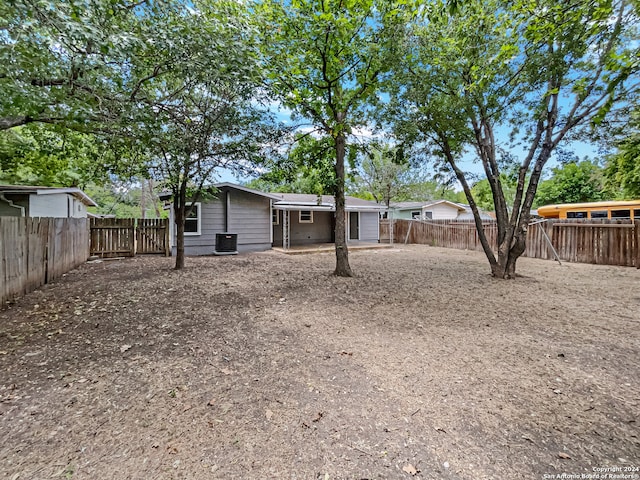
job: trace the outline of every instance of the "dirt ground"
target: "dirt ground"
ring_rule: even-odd
[[[629,478],[640,479],[640,269],[520,259],[520,278],[514,281],[493,280],[483,254],[421,246],[352,252],[350,259],[356,278],[333,278],[334,257],[331,253],[293,256],[270,252],[230,257],[188,258],[185,271],[173,272],[171,258],[146,257],[87,264],[0,312],[0,478],[19,479],[472,479],[545,479],[597,473],[612,467]]]

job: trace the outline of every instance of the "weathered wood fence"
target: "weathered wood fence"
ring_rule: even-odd
[[[0,306],[58,278],[65,273],[86,261],[89,256],[89,232],[87,219],[63,218],[46,218],[0,217]]]
[[[166,256],[170,255],[169,240],[169,219],[139,219],[91,218],[90,223],[90,254],[102,257],[134,256],[136,254],[162,254]]]
[[[640,267],[640,221],[599,219],[595,220],[579,219],[581,220],[548,220],[530,225],[527,236],[527,247],[524,255],[532,258],[553,259],[554,255],[550,242],[561,260],[573,262]],[[395,243],[413,243],[452,248],[483,251],[474,223],[451,220],[393,220],[393,238]],[[490,244],[495,252],[497,245],[497,226],[495,222],[484,222],[483,227]],[[390,238],[390,220],[382,220],[380,224],[380,236],[382,242]]]

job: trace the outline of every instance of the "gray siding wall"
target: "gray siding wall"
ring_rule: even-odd
[[[360,241],[379,241],[379,212],[360,212]]]
[[[230,190],[229,232],[238,234],[238,247],[239,251],[256,251],[265,250],[271,248],[271,204],[269,199],[264,197],[236,190]]]
[[[229,193],[230,206],[228,224],[228,232],[238,234],[238,249],[240,253],[266,250],[271,248],[271,223],[270,202],[267,198],[232,189]],[[217,233],[225,233],[225,206],[226,198],[224,192],[220,192],[218,198],[201,203],[201,235],[185,235],[185,254],[190,255],[209,255],[214,253]],[[172,238],[173,250],[175,254],[175,234]],[[176,228],[171,214],[171,222]]]
[[[313,211],[313,223],[299,223],[299,211],[291,211],[291,224],[290,235],[291,245],[301,245],[317,243],[328,243],[332,242],[332,220],[334,212]],[[282,224],[278,227],[282,228]]]
[[[332,221],[334,212],[313,211],[313,223],[299,223],[299,211],[292,210],[290,214],[291,223],[290,228],[290,242],[291,246],[318,243],[329,243],[333,241]],[[282,247],[282,240],[283,216],[287,213],[279,210],[279,224],[273,226],[273,246],[278,247]]]

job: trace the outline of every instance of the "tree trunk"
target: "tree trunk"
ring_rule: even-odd
[[[526,248],[526,241],[527,231],[525,229],[518,231],[511,237],[502,244],[498,246],[498,251],[497,262],[491,265],[492,276],[503,279],[512,279],[516,278],[516,263],[518,259],[524,252]]]
[[[183,269],[185,265],[185,247],[184,243],[185,221],[186,195],[186,190],[181,187],[179,194],[174,197],[174,205],[175,221],[177,229],[176,240],[176,256],[175,269],[178,270]]]
[[[336,183],[334,195],[336,207],[335,238],[336,264],[335,275],[343,277],[352,277],[353,273],[350,267],[348,259],[348,252],[346,239],[345,204],[345,171],[344,164],[346,139],[343,133],[339,133],[335,138],[336,160],[335,170],[336,174]]]

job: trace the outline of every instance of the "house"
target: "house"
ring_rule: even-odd
[[[400,202],[391,204],[393,219],[412,219],[433,220],[456,219],[458,215],[465,212],[465,208],[461,205],[447,200],[433,200],[435,201],[411,202]]]
[[[389,216],[395,219],[445,220],[473,221],[473,213],[468,205],[460,204],[446,200],[432,200],[434,201],[412,202],[399,202],[391,204],[391,209]],[[481,220],[494,220],[494,218],[480,210]]]
[[[78,188],[66,188],[12,185],[0,185],[0,216],[37,217],[72,218],[87,218],[87,207],[97,205],[91,198]]]
[[[230,183],[214,184],[215,192],[204,195],[202,201],[195,203],[191,214],[185,221],[185,254],[190,255],[205,255],[215,253],[217,236],[221,234],[237,234],[235,252],[267,251],[273,246],[287,248],[298,245],[334,242],[335,208],[333,197],[299,194],[267,193]],[[379,212],[387,209],[373,202],[350,197],[346,197],[346,210],[347,241],[379,242]],[[175,228],[171,228],[170,244],[175,248]],[[174,213],[170,208],[170,222],[174,226]]]

